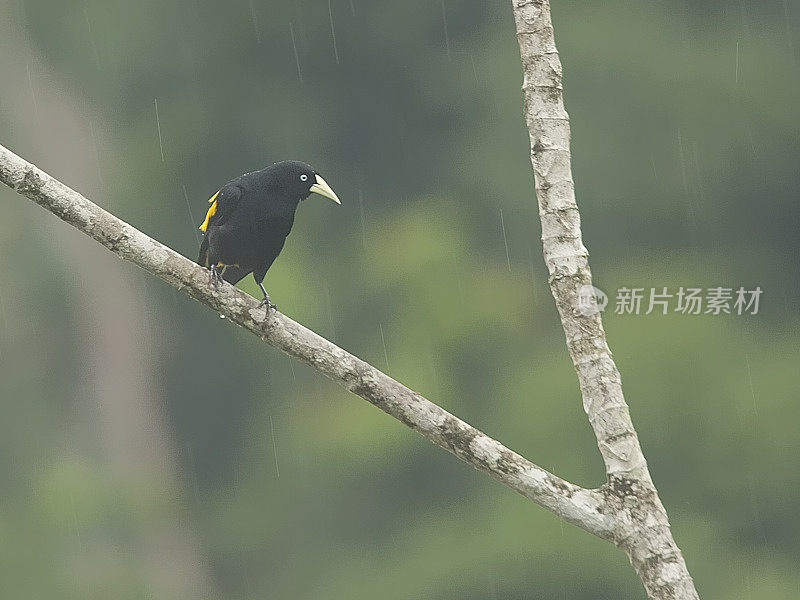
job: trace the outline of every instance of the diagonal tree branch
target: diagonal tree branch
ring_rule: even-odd
[[[698,596],[682,555],[672,536],[667,516],[653,483],[623,395],[620,375],[608,347],[599,311],[586,315],[578,311],[578,290],[592,283],[587,251],[583,243],[571,169],[569,118],[563,105],[561,64],[555,44],[548,0],[512,0],[524,76],[524,112],[530,134],[531,152],[542,231],[543,252],[550,276],[550,285],[560,316],[570,354],[578,376],[585,410],[595,433],[608,477],[609,502],[618,506],[620,519],[616,543],[627,552],[650,597],[660,599],[694,599]]]
[[[613,516],[607,509],[606,493],[598,490],[587,490],[549,473],[385,374],[277,311],[260,308],[253,297],[226,283],[217,288],[209,284],[208,271],[111,214],[9,150],[0,145],[0,181],[30,199],[105,246],[120,257],[130,261],[225,316],[276,348],[308,364],[330,379],[348,389],[476,468],[564,519],[599,537],[613,541],[616,535]]]

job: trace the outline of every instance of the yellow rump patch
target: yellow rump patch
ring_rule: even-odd
[[[200,231],[206,232],[208,226],[211,218],[215,215],[216,211],[216,199],[219,193],[219,191],[208,200],[211,205],[208,210],[204,221],[199,228]]]

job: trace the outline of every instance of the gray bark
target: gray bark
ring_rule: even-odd
[[[698,596],[682,555],[672,536],[667,516],[652,480],[622,392],[621,378],[607,343],[599,312],[589,315],[577,310],[579,289],[592,283],[587,251],[583,244],[571,170],[569,119],[563,104],[561,63],[556,49],[548,0],[513,0],[513,7],[524,74],[524,112],[530,134],[531,154],[542,229],[543,252],[550,276],[550,287],[558,309],[570,354],[578,376],[585,410],[595,434],[606,468],[608,483],[602,488],[607,495],[607,504],[614,506],[616,524],[612,542],[626,550],[651,599],[694,599]]]

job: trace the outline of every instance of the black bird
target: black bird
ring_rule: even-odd
[[[204,233],[197,262],[211,270],[210,281],[216,285],[222,280],[235,284],[251,272],[264,295],[261,305],[274,308],[263,285],[265,274],[279,254],[292,227],[298,205],[312,193],[318,193],[341,205],[336,194],[320,175],[308,164],[298,161],[282,161],[255,172],[244,174],[225,184],[209,201],[211,205],[200,228]]]

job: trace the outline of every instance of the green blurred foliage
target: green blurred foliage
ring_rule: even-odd
[[[47,77],[84,103],[78,120],[97,141],[97,179],[86,193],[117,215],[190,257],[196,253],[196,232],[209,196],[231,177],[283,158],[299,158],[317,166],[344,201],[341,208],[311,198],[301,206],[294,231],[267,279],[267,288],[282,310],[557,474],[589,487],[602,483],[603,472],[547,286],[519,91],[521,74],[510,3],[330,0],[261,0],[155,2],[19,0],[2,8],[44,62],[29,65],[30,81],[3,81],[4,95],[29,95]],[[117,471],[103,452],[96,414],[85,400],[90,379],[76,324],[92,322],[74,299],[83,292],[79,264],[65,264],[49,216],[2,189],[2,327],[0,343],[0,579],[7,597],[153,598],[143,532],[166,520],[192,533],[221,598],[635,598],[644,593],[622,552],[570,526],[460,463],[383,414],[163,285],[119,263],[145,315],[148,343],[136,349],[147,360],[179,468],[174,480]],[[800,8],[795,2],[755,3],[650,1],[554,2],[553,18],[565,73],[565,96],[573,127],[574,174],[598,287],[761,286],[764,292],[759,316],[621,316],[607,310],[606,326],[645,452],[702,597],[772,600],[797,598],[800,523],[795,514],[800,485],[797,384],[800,110]],[[0,114],[0,142],[37,163],[33,136],[5,109]]]

